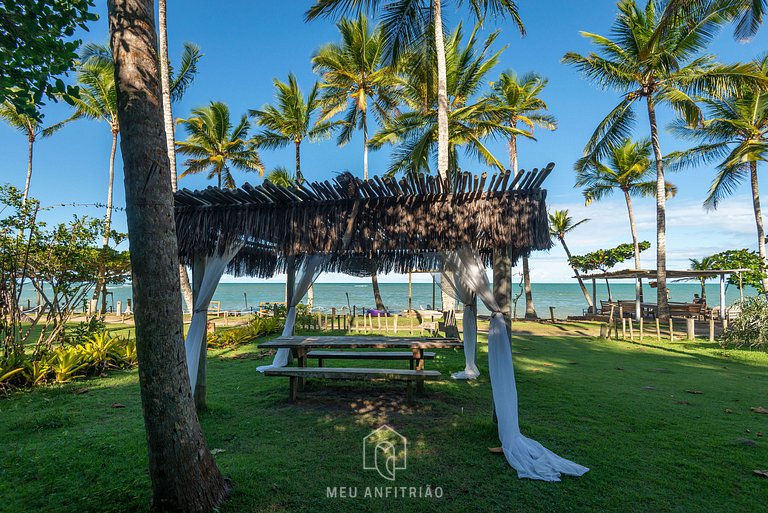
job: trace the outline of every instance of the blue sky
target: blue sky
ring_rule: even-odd
[[[592,220],[574,232],[568,241],[574,254],[631,241],[625,205],[619,196],[585,208],[580,191],[574,188],[573,164],[595,126],[618,101],[617,93],[597,89],[559,61],[566,51],[588,52],[590,47],[578,30],[607,34],[616,12],[614,0],[536,2],[523,0],[518,3],[529,35],[522,38],[510,22],[487,23],[482,32],[503,29],[495,47],[507,47],[490,79],[504,70],[535,71],[550,79],[544,97],[560,124],[556,132],[537,131],[537,142],[522,140],[519,146],[521,168],[530,169],[555,161],[556,169],[547,182],[549,208],[568,208],[576,219],[587,217]],[[310,57],[320,45],[339,39],[334,23],[328,19],[305,23],[302,15],[311,1],[220,1],[168,1],[171,61],[177,59],[184,41],[194,41],[204,52],[197,79],[183,99],[174,106],[174,117],[185,117],[191,109],[217,99],[228,103],[234,116],[273,101],[273,78],[285,79],[290,71],[296,74],[303,89],[308,90],[317,78],[311,71]],[[702,168],[668,176],[681,191],[668,205],[669,268],[687,268],[688,259],[735,247],[756,248],[755,226],[747,183],[715,212],[705,212],[700,206],[713,176],[713,170]],[[106,198],[110,133],[105,123],[82,120],[37,143],[31,192],[43,205],[104,203]],[[302,145],[302,170],[308,179],[326,179],[345,169],[362,175],[362,140],[358,136],[341,149],[332,141]],[[22,186],[26,170],[26,138],[6,125],[0,125],[0,181]],[[725,30],[709,49],[724,63],[751,59],[768,48],[768,31],[764,28],[750,45],[734,43],[730,29]],[[540,282],[567,282],[571,274],[562,251],[558,246],[551,251],[539,253],[532,258],[533,280]],[[635,202],[640,237],[655,242],[655,212],[652,200]],[[82,206],[57,207],[44,214],[49,222],[65,220],[75,213],[102,216],[102,210]],[[98,2],[99,20],[82,36],[85,41],[107,42],[106,3]],[[266,167],[294,166],[293,147],[275,151],[261,151]],[[461,21],[468,32],[474,22],[465,12],[447,6],[445,23],[451,28]],[[384,173],[390,160],[387,147],[370,155],[371,173]],[[66,104],[51,104],[44,110],[46,123],[54,123],[70,115]],[[114,205],[124,206],[122,166],[118,152]],[[182,179],[180,185],[194,190],[210,184],[202,175]],[[684,146],[664,131],[660,140],[665,153]],[[502,162],[507,157],[504,142],[489,142],[489,146]],[[488,170],[466,156],[461,167],[476,173]],[[260,183],[261,177],[235,172],[236,182]],[[636,136],[648,136],[647,124],[641,114]],[[644,253],[644,267],[653,267],[655,248]],[[115,213],[115,228],[125,229],[124,213]],[[663,127],[673,118],[663,109],[658,116]],[[382,280],[401,281],[402,276],[388,276]],[[763,171],[762,196],[768,191]],[[319,281],[340,278],[327,275]]]

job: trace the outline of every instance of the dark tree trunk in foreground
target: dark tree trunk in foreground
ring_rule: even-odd
[[[193,403],[185,359],[176,237],[172,202],[170,170],[166,148],[159,77],[153,0],[109,0],[109,25],[114,56],[119,118],[121,122],[127,217],[129,234],[140,387],[148,444],[149,472],[152,483],[154,508],[160,511],[187,512],[211,512],[226,498],[227,487],[206,444]]]

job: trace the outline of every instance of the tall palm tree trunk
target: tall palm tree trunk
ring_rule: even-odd
[[[523,270],[523,277],[525,297],[525,318],[530,319],[537,319],[538,317],[535,309],[532,292],[528,257],[522,256]],[[518,162],[516,136],[512,135],[509,139],[508,143],[510,162],[510,167],[515,175],[518,170]],[[515,123],[512,119],[509,126],[515,127]]]
[[[515,173],[517,173],[518,169],[517,149],[516,136],[510,136],[508,143],[508,148],[510,163],[510,169]],[[514,121],[510,123],[511,128],[515,128]]]
[[[113,202],[114,170],[115,161],[117,146],[118,131],[114,126],[112,129],[112,143],[110,157],[108,191],[103,238],[103,253],[99,273],[93,295],[92,299],[98,302],[100,296],[101,298],[100,314],[106,313],[106,263],[104,259],[106,258],[106,251],[109,247]]]
[[[529,264],[528,257],[523,256],[522,259],[524,283],[524,287],[526,302],[526,306],[525,319],[538,319],[533,300],[530,276]]]
[[[193,403],[183,344],[183,328],[178,265],[178,257],[169,166],[163,136],[164,131],[157,58],[153,0],[110,0],[108,4],[111,44],[115,57],[115,73],[119,116],[123,131],[121,145],[124,163],[126,206],[135,302],[136,335],[141,399],[147,436],[149,471],[153,491],[152,505],[154,510],[184,513],[214,511],[226,498],[228,487],[207,446]]]
[[[576,277],[589,308],[589,312],[594,312],[594,305],[591,297],[589,293],[577,268],[573,267],[572,268],[576,276]],[[566,243],[563,237],[560,237],[559,239],[568,258],[569,262],[572,256]]]
[[[168,47],[166,5],[166,0],[159,0],[158,5],[159,40],[160,74],[162,91],[163,109],[163,113],[167,150],[170,163],[171,175],[171,184],[173,193],[177,190],[176,156],[175,147],[175,132],[172,111],[170,88],[170,77]]]
[[[381,311],[386,310],[381,294],[377,276],[377,270],[375,266],[371,276],[371,278],[376,309]]]
[[[665,205],[666,195],[666,188],[662,156],[660,148],[655,108],[653,97],[649,95],[647,99],[647,107],[650,126],[652,146],[654,153],[657,176],[656,202],[657,210],[657,314],[660,319],[664,320],[669,318],[668,294],[666,280],[666,209]]]
[[[623,190],[627,207],[634,250],[635,267],[636,271],[641,269],[640,253],[639,242],[637,234],[636,225],[633,208],[630,195],[628,190],[624,189]],[[642,279],[640,282],[638,291],[640,300],[642,303],[643,299]]]
[[[33,153],[35,138],[34,132],[30,131],[28,133],[28,165],[23,196],[23,202],[26,203],[29,193],[30,188],[33,165]]]
[[[301,171],[301,166],[300,147],[301,141],[295,141],[295,171],[296,181],[298,184],[302,184],[304,180]]]
[[[363,140],[364,154],[363,163],[364,169],[363,167],[364,180],[368,180],[368,138],[367,115],[366,110],[362,110],[361,114],[362,116]]]
[[[750,173],[753,203],[758,239],[758,250],[762,263],[766,265],[766,248],[765,233],[763,223],[759,193],[757,170],[757,162],[754,161],[750,163]],[[763,292],[768,294],[768,277],[763,277],[762,282]]]
[[[433,0],[433,9],[434,29],[435,47],[437,59],[437,68],[438,90],[437,98],[438,102],[438,151],[437,164],[438,174],[444,179],[448,177],[449,159],[449,137],[448,114],[447,77],[444,39],[441,6],[441,0]]]
[[[172,191],[176,192],[178,187],[177,180],[175,141],[175,129],[173,119],[170,89],[170,75],[168,50],[167,27],[166,0],[159,0],[158,10],[160,67],[163,107],[163,113],[167,150],[170,166]],[[188,311],[193,312],[193,297],[191,285],[186,267],[180,263],[179,270],[182,295]]]

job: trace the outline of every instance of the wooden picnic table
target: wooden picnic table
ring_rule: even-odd
[[[368,336],[290,336],[288,337],[279,337],[259,345],[260,348],[268,348],[272,349],[287,348],[293,351],[299,362],[300,367],[306,367],[306,354],[313,349],[347,349],[370,348],[386,349],[403,348],[411,349],[413,357],[417,364],[417,370],[423,369],[423,354],[426,349],[463,347],[458,339],[442,338],[400,337]]]
[[[412,351],[416,371],[424,371],[424,351],[427,349],[463,347],[458,339],[446,338],[400,337],[370,336],[290,336],[288,337],[279,337],[259,345],[260,348],[269,348],[274,349],[287,348],[291,350],[297,358],[299,367],[307,367],[307,353],[314,349],[347,349],[370,348],[385,349],[406,348]],[[419,383],[418,388],[422,389],[423,383]]]

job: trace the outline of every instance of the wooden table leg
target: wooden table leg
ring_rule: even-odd
[[[413,386],[413,382],[408,380],[407,385],[407,390],[406,403],[409,405],[413,405],[414,403]]]
[[[299,378],[292,375],[289,379],[289,398],[290,402],[295,402],[297,399],[297,394],[298,382]]]
[[[298,366],[302,368],[307,367],[307,353],[306,349],[302,348],[297,348],[298,358]],[[306,378],[298,378],[298,388],[303,391],[306,383]]]
[[[419,348],[414,348],[413,351],[414,358],[413,358],[417,371],[424,371],[424,364],[423,349]],[[419,394],[423,393],[424,389],[424,379],[417,379],[417,384],[416,389]]]

